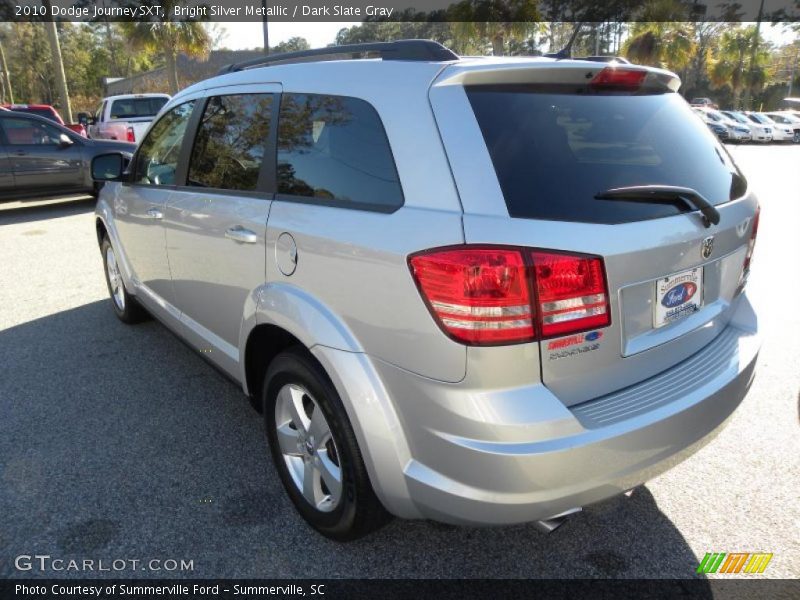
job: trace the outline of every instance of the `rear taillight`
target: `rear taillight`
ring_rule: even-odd
[[[126,141],[131,142],[135,142],[135,133],[133,127],[128,126],[126,132]]]
[[[446,333],[458,341],[470,344],[483,345],[532,341],[534,337],[529,286],[524,258],[519,250],[465,247],[415,255],[410,260],[411,270],[432,313]]]
[[[610,325],[610,314],[603,262],[597,257],[525,249],[476,246],[463,246],[420,253],[409,257],[410,268],[424,299],[438,324],[450,337],[462,343],[474,345],[495,345],[533,341],[537,339],[567,334]]]
[[[610,312],[603,264],[601,258],[578,255],[532,251],[532,257],[535,271],[534,275],[539,311],[541,337],[559,336],[587,329],[607,326],[610,322]]]
[[[757,205],[755,214],[753,220],[751,232],[740,278],[738,291],[741,292],[747,281],[749,274],[751,262],[757,235],[760,217],[760,205]]]
[[[647,71],[639,69],[632,69],[624,67],[608,66],[603,69],[589,82],[589,86],[595,88],[603,88],[614,89],[624,91],[636,91],[642,84],[647,75]]]

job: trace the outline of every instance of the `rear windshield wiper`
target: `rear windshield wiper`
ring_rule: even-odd
[[[595,195],[595,199],[632,201],[637,202],[651,202],[656,203],[663,202],[674,203],[679,200],[688,205],[694,210],[699,210],[703,216],[703,222],[706,228],[719,223],[720,219],[719,211],[705,198],[696,190],[686,187],[663,185],[639,185],[609,189]]]

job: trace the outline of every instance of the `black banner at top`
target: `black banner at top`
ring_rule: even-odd
[[[676,0],[672,3],[654,0],[320,0],[0,0],[0,20],[21,22],[58,20],[82,22],[103,21],[217,21],[240,22],[252,21],[299,22],[373,21],[492,22],[504,23],[546,21],[565,22],[648,21],[719,21],[734,22],[767,21],[800,22],[800,0]]]

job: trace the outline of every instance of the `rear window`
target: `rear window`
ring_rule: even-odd
[[[284,93],[281,101],[278,131],[277,166],[278,194],[316,200],[339,207],[390,212],[403,205],[403,197],[393,157],[383,125],[375,109],[365,101],[351,97]]]
[[[115,100],[111,106],[110,119],[124,119],[155,116],[166,103],[169,99],[165,97],[151,97],[149,98],[131,98]]]
[[[654,204],[629,201],[595,199],[595,195],[611,188],[638,185],[671,185],[694,188],[714,204],[720,204],[743,195],[746,185],[724,148],[678,94],[624,95],[555,86],[477,86],[466,89],[490,155],[511,217],[612,224],[671,216],[687,211],[683,204]]]
[[[55,114],[53,109],[47,108],[34,108],[28,107],[26,108],[17,108],[11,109],[15,112],[19,112],[36,115],[45,118],[49,120],[60,124],[60,121],[57,115]]]

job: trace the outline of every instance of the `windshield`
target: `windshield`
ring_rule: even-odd
[[[713,204],[720,204],[744,194],[745,183],[726,151],[701,121],[691,117],[692,111],[679,94],[624,95],[594,92],[587,88],[558,91],[555,86],[468,86],[467,92],[495,168],[510,217],[612,224],[669,216],[681,213],[681,205],[597,200],[594,195],[609,188],[653,184],[689,187],[695,189]]]
[[[142,98],[127,98],[112,101],[110,119],[125,119],[155,116],[166,103],[169,99],[165,97],[146,97]]]
[[[727,115],[731,118],[740,123],[742,123],[746,124],[749,122],[747,118],[742,115],[738,113],[732,112],[726,112],[723,114]]]
[[[774,114],[767,115],[773,120],[779,123],[784,124],[793,124],[798,122],[798,119],[789,117],[784,115]]]
[[[752,113],[748,115],[753,121],[762,124],[771,124],[774,122],[767,117],[759,114]]]

